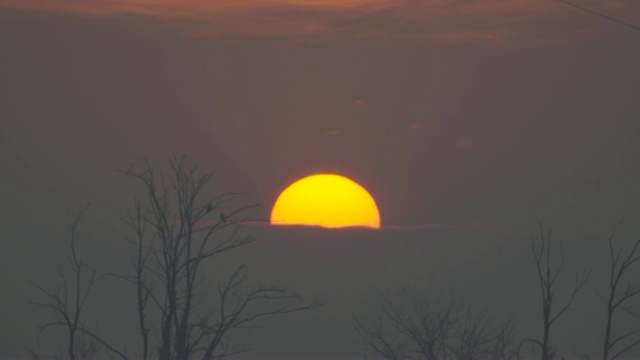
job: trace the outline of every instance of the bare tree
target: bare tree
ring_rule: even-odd
[[[425,298],[412,294],[408,304],[401,305],[383,297],[374,320],[366,324],[356,319],[355,328],[361,340],[361,355],[365,358],[369,357],[387,359],[415,359],[438,360],[454,359],[459,360],[501,360],[514,359],[516,354],[512,345],[515,329],[515,322],[510,319],[497,326],[490,320],[489,309],[485,307],[478,308],[470,304],[462,305],[452,300],[448,301],[444,306],[432,305]]]
[[[502,360],[513,359],[516,353],[512,347],[515,333],[515,322],[513,318],[509,318],[503,322],[496,328],[492,327],[488,306],[477,307],[472,304],[468,304],[463,308],[459,309],[463,316],[458,321],[456,335],[451,351],[455,355],[455,359],[464,360],[489,359],[496,360]]]
[[[387,311],[382,304],[380,312],[374,320],[368,324],[364,324],[357,319],[355,321],[355,328],[361,340],[361,354],[363,358],[368,359],[370,353],[377,358],[392,360],[400,360],[408,358],[406,351],[406,341],[397,327],[393,326],[393,318],[390,319]]]
[[[212,172],[202,172],[197,165],[188,165],[184,157],[173,156],[169,162],[169,173],[156,171],[147,160],[139,171],[131,167],[122,173],[139,181],[145,190],[144,201],[134,197],[134,205],[124,220],[130,231],[127,239],[132,247],[132,273],[109,275],[134,285],[137,330],[140,340],[140,350],[135,357],[184,360],[200,356],[203,360],[218,359],[247,349],[230,347],[231,333],[235,330],[260,326],[256,321],[262,318],[307,310],[319,305],[313,301],[305,301],[296,293],[275,285],[249,285],[245,265],[239,265],[225,276],[219,265],[220,255],[253,242],[253,238],[240,235],[240,227],[249,219],[242,216],[251,206],[230,209],[230,202],[238,198],[240,194],[228,193],[207,197],[205,190],[212,177]],[[64,326],[69,334],[67,357],[71,360],[80,359],[76,338],[81,334],[91,341],[94,354],[98,347],[112,356],[128,360],[128,355],[124,348],[115,346],[104,337],[86,329],[82,322],[82,313],[90,292],[98,278],[94,269],[89,267],[77,256],[75,248],[75,231],[84,210],[72,222],[71,252],[70,261],[73,270],[72,287],[68,286],[69,279],[61,273],[62,285],[58,290],[51,291],[32,283],[48,300],[36,304],[54,311],[57,320],[42,327],[41,332],[53,326]]]
[[[552,233],[549,229],[545,235],[543,224],[538,220],[540,240],[537,248],[533,236],[531,239],[531,250],[535,261],[540,289],[543,326],[542,339],[524,338],[520,344],[519,348],[526,342],[530,342],[540,347],[542,360],[552,360],[555,356],[555,351],[551,343],[550,337],[552,325],[571,307],[576,296],[581,290],[589,278],[590,271],[584,271],[581,273],[576,273],[574,284],[568,298],[558,310],[554,305],[554,301],[557,289],[557,282],[565,266],[564,251],[560,242],[560,262],[558,266],[553,266],[551,256]]]
[[[202,173],[197,165],[187,165],[184,157],[174,156],[170,161],[170,177],[156,171],[147,160],[141,170],[128,169],[123,173],[143,183],[147,196],[146,205],[137,200],[126,221],[134,234],[130,240],[135,249],[132,275],[119,277],[135,284],[139,332],[142,345],[141,356],[146,360],[154,350],[160,359],[187,359],[197,355],[205,360],[226,356],[243,350],[230,350],[229,337],[232,330],[255,326],[254,321],[260,318],[311,309],[318,305],[313,302],[303,302],[298,295],[279,286],[248,286],[245,266],[240,264],[227,279],[217,285],[217,308],[212,301],[204,302],[205,276],[219,255],[253,242],[253,237],[240,236],[239,229],[249,219],[241,215],[251,207],[241,207],[223,212],[222,208],[240,196],[235,193],[225,193],[207,198],[204,191],[212,176],[210,172]],[[157,323],[159,340],[153,347],[151,337],[152,327],[149,321],[150,306],[159,312]],[[220,220],[211,215],[218,213]]]
[[[637,250],[640,245],[640,238],[636,240],[631,249],[626,252],[621,248],[615,251],[613,241],[617,226],[612,232],[608,239],[608,244],[610,264],[608,294],[606,299],[597,291],[598,296],[606,303],[606,319],[602,360],[614,360],[633,348],[640,344],[640,328],[636,328],[618,336],[613,336],[612,333],[614,326],[614,316],[617,310],[622,310],[637,318],[638,314],[634,312],[629,303],[634,297],[640,293],[640,287],[636,284],[634,285],[630,283],[623,284],[623,278],[626,278],[631,268],[640,258],[637,254]]]
[[[147,229],[143,216],[143,209],[140,201],[134,197],[134,207],[133,211],[129,210],[125,222],[133,233],[133,237],[127,237],[127,239],[133,246],[135,252],[131,262],[134,271],[132,275],[121,275],[116,277],[132,282],[135,286],[136,296],[136,309],[138,325],[138,331],[141,341],[141,360],[148,360],[150,352],[150,341],[149,336],[151,329],[147,323],[147,311],[150,300],[157,301],[156,299],[151,297],[154,290],[154,283],[146,278],[144,271],[155,242],[155,236],[152,236],[148,245],[144,242]]]
[[[82,321],[83,312],[92,289],[101,278],[96,275],[96,270],[81,259],[77,251],[77,230],[83,216],[89,205],[89,203],[74,215],[69,215],[70,231],[71,229],[67,264],[70,269],[70,276],[65,270],[63,266],[56,271],[60,284],[55,290],[50,290],[32,281],[26,281],[44,297],[43,301],[30,302],[30,304],[51,311],[55,320],[47,323],[39,328],[38,337],[38,343],[41,336],[46,330],[59,327],[65,330],[67,337],[64,355],[59,356],[73,360],[90,358],[98,352],[98,343],[94,334],[86,329]],[[31,350],[31,356],[37,358],[38,354]]]

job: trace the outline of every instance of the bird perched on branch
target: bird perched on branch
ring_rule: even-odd
[[[212,211],[212,206],[209,202],[209,204],[207,204],[206,209],[206,213],[208,213]]]
[[[227,223],[226,218],[223,212],[221,212],[220,215],[220,220],[224,223],[226,223],[226,221]]]

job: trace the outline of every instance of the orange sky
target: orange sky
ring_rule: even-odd
[[[441,42],[558,42],[579,36],[594,34],[618,26],[607,21],[554,0],[419,0],[164,0],[57,0],[0,0],[0,7],[75,14],[80,16],[105,17],[136,15],[166,21],[191,35],[220,37],[225,36],[284,37],[305,42],[312,42],[330,39],[378,38],[422,39]],[[632,23],[640,23],[640,9],[640,2],[636,0],[612,0],[608,1],[576,0],[579,4]]]

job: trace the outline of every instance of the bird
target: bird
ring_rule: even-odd
[[[223,212],[221,212],[220,215],[220,220],[224,223],[226,223],[226,221],[227,223],[226,218]]]
[[[212,211],[212,206],[209,202],[209,204],[207,204],[206,209],[206,213],[208,213]]]

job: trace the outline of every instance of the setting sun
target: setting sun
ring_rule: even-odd
[[[271,225],[300,225],[319,226],[329,228],[351,227],[355,226],[375,228],[380,228],[380,216],[374,199],[364,188],[355,182],[345,177],[332,174],[317,174],[298,180],[285,189],[278,198],[272,210]]]

